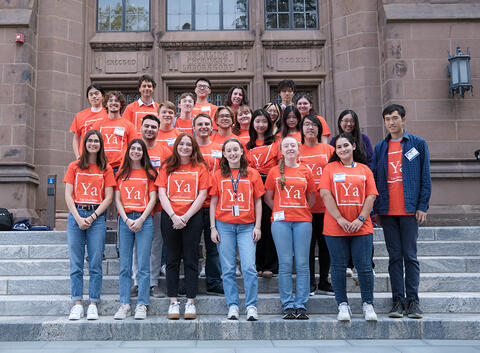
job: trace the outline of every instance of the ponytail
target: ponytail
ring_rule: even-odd
[[[279,185],[282,190],[284,189],[286,185],[285,168],[285,160],[283,156],[279,163],[280,171],[280,177],[278,180]]]

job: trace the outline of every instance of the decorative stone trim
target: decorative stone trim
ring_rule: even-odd
[[[253,47],[254,41],[252,40],[246,41],[159,41],[159,47],[164,49],[187,50],[200,50],[213,49],[217,50],[222,49],[247,49]]]
[[[383,5],[385,15],[387,22],[402,21],[425,21],[446,20],[450,21],[471,20],[480,20],[480,4],[471,3],[464,4],[460,3],[450,4],[447,3],[443,4],[414,3],[410,4],[387,4]]]
[[[30,183],[35,185],[39,185],[39,178],[38,174],[34,170],[34,166],[30,164],[26,163],[0,163],[0,183]]]
[[[94,51],[134,51],[151,50],[153,47],[153,41],[151,42],[107,42],[99,43],[95,42],[89,44]]]
[[[435,159],[431,161],[431,175],[432,179],[439,178],[445,179],[458,178],[466,179],[473,178],[480,178],[480,164],[477,160],[473,159],[457,160]]]
[[[322,40],[262,40],[262,44],[264,48],[271,49],[284,49],[289,48],[287,49],[306,48],[313,48],[315,47],[320,48],[324,46],[326,40],[320,39]]]

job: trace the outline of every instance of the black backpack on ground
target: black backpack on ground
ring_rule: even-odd
[[[5,208],[0,208],[0,231],[10,231],[12,230],[13,222],[13,215]]]

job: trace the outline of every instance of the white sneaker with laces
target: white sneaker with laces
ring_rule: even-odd
[[[130,316],[131,314],[131,309],[129,304],[121,304],[119,308],[115,314],[114,317],[115,320],[123,320],[127,318],[127,316]]]
[[[227,317],[230,320],[238,320],[239,318],[239,307],[236,305],[231,305],[228,312]]]
[[[366,321],[377,321],[377,316],[374,310],[374,308],[372,304],[367,304],[369,303],[364,302],[362,307],[364,316]]]
[[[134,318],[137,320],[142,320],[146,319],[147,315],[147,308],[145,305],[141,304],[137,304],[135,309],[135,313]]]
[[[196,318],[196,308],[193,302],[187,302],[185,306],[184,319],[187,320],[192,320]]]
[[[83,317],[84,317],[84,310],[82,305],[80,304],[75,304],[71,309],[69,316],[69,320],[78,320]]]
[[[246,311],[247,321],[257,321],[258,319],[258,314],[257,309],[255,306],[251,305],[247,307]]]
[[[168,310],[168,319],[173,320],[178,320],[180,317],[180,313],[179,302],[177,301],[178,302],[171,303]]]
[[[348,303],[344,302],[341,302],[338,307],[338,311],[337,320],[340,321],[350,322],[351,320],[351,311],[349,306]]]
[[[99,318],[97,307],[96,305],[91,304],[88,306],[87,313],[87,320],[98,320]]]

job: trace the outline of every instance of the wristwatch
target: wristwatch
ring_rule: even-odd
[[[358,218],[361,222],[365,222],[366,219],[364,217],[360,216],[358,216]]]

